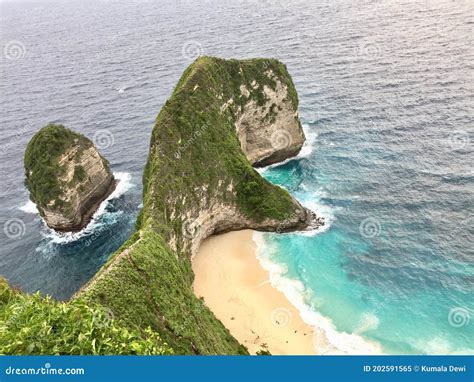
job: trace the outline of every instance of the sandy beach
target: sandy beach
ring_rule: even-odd
[[[262,268],[256,256],[256,245],[252,238],[252,230],[245,230],[214,236],[207,239],[202,245],[192,262],[195,275],[194,290],[198,297],[204,297],[205,303],[229,330],[234,337],[248,349],[251,354],[255,354],[258,350],[266,349],[275,355],[295,354],[316,354],[314,344],[316,340],[313,328],[305,323],[297,310],[284,295],[270,284],[268,273]]]

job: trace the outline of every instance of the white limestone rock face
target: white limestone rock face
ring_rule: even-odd
[[[252,165],[260,167],[269,165],[297,155],[303,146],[305,139],[304,133],[299,118],[297,108],[288,93],[288,87],[269,69],[265,74],[274,81],[276,85],[274,89],[268,86],[263,86],[264,97],[265,101],[263,105],[258,105],[256,101],[252,99],[237,111],[237,118],[235,124],[237,134],[243,151]],[[248,97],[252,90],[243,85],[240,89],[242,97]],[[252,86],[256,88],[260,85],[254,80]]]
[[[78,231],[86,226],[102,201],[113,192],[116,183],[107,163],[101,156],[95,147],[93,146],[83,151],[79,158],[75,158],[79,146],[73,146],[60,158],[60,164],[66,171],[66,176],[60,180],[63,185],[63,191],[61,198],[69,207],[65,209],[61,208],[59,209],[55,208],[51,205],[43,208],[45,221],[49,227],[59,231]],[[83,180],[76,183],[72,186],[67,186],[74,183],[73,179],[76,167],[80,166],[84,169],[85,175]]]

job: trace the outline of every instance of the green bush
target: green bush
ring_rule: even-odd
[[[43,298],[37,293],[32,295],[21,293],[10,288],[5,280],[0,280],[0,354],[25,355],[55,354],[81,355],[90,354],[94,355],[105,354],[123,355],[128,354],[146,355],[157,354],[172,354],[172,350],[160,339],[159,335],[148,328],[144,329],[143,333],[125,328],[115,321],[110,311],[98,305],[91,305],[77,299],[68,303],[54,301],[48,297]]]
[[[84,169],[81,165],[76,165],[74,170],[74,174],[73,178],[75,182],[83,182],[86,178],[86,173]]]

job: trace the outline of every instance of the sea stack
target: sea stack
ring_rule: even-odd
[[[86,226],[102,201],[106,199],[115,189],[116,183],[107,161],[98,151],[92,142],[87,138],[60,125],[49,124],[43,128],[32,137],[26,149],[24,160],[26,180],[25,184],[30,193],[30,198],[36,205],[41,215],[49,227],[58,231],[78,231]]]
[[[292,81],[286,69],[282,64],[272,60],[267,60],[259,75],[239,85],[239,92],[227,102],[231,103],[235,101],[238,105],[235,109],[235,128],[241,144],[242,149],[250,163],[255,167],[262,167],[282,161],[298,154],[304,144],[305,138],[298,114],[298,98]]]

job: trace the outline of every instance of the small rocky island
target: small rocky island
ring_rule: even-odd
[[[32,137],[26,149],[24,161],[26,178],[25,183],[30,193],[30,198],[37,206],[39,212],[49,227],[58,231],[78,231],[86,226],[102,201],[106,199],[115,189],[116,183],[107,161],[98,151],[92,142],[84,136],[68,129],[61,125],[49,124],[43,128]]]

